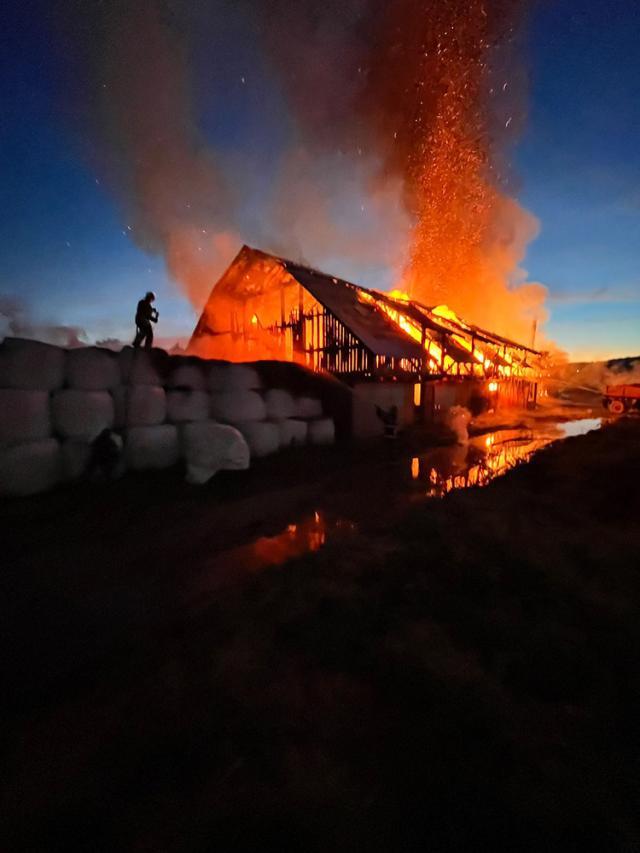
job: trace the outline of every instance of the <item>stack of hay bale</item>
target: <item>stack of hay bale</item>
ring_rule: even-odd
[[[295,397],[284,389],[263,389],[258,372],[250,366],[207,361],[191,357],[169,356],[161,350],[144,351],[125,348],[119,353],[95,347],[66,350],[43,343],[9,338],[0,347],[0,494],[25,495],[46,491],[61,482],[78,479],[86,472],[91,456],[91,444],[103,430],[115,430],[124,438],[124,463],[129,470],[165,469],[184,459],[189,482],[205,482],[217,471],[249,468],[250,458],[261,457],[293,445],[333,443],[335,435],[333,420],[324,417],[319,399]]]

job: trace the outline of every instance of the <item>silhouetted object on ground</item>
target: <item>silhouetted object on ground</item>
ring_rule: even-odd
[[[144,342],[145,348],[150,349],[153,343],[153,336],[152,323],[157,323],[159,316],[157,310],[152,307],[152,304],[155,300],[155,293],[151,292],[147,292],[144,298],[138,302],[135,319],[136,327],[136,335],[132,345],[137,348]]]
[[[394,439],[397,437],[398,421],[398,410],[397,406],[393,405],[387,410],[376,405],[376,412],[384,426],[384,437],[388,439]]]
[[[122,465],[123,445],[122,438],[110,429],[104,429],[92,443],[92,451],[87,473],[89,477],[108,481],[116,479],[119,475]]]

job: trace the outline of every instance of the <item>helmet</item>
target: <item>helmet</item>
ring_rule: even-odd
[[[156,297],[156,296],[155,292],[150,291],[146,293],[145,298],[148,301],[155,301]]]

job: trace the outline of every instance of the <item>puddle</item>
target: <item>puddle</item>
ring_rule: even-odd
[[[440,448],[411,459],[410,471],[412,480],[425,487],[426,496],[441,497],[454,489],[484,486],[519,465],[528,462],[534,454],[553,442],[569,437],[585,434],[600,427],[603,419],[596,418],[560,423],[544,424],[532,429],[502,430],[472,438],[467,445]]]
[[[200,591],[206,588],[210,590],[240,574],[244,575],[257,572],[268,567],[281,565],[292,559],[320,549],[325,543],[328,537],[355,531],[358,527],[354,522],[343,519],[330,519],[323,513],[316,511],[295,523],[289,524],[280,532],[272,536],[262,536],[249,543],[220,552],[208,563],[206,575],[211,581],[204,583]]]
[[[586,419],[575,420],[557,424],[557,427],[562,433],[563,438],[583,435],[589,432],[600,428],[603,422],[603,418],[584,418]]]
[[[362,494],[345,491],[327,498],[327,507],[304,515],[273,535],[260,537],[248,543],[217,553],[208,563],[198,592],[211,591],[228,581],[269,567],[281,565],[292,559],[321,549],[328,539],[342,535],[347,536],[358,529],[357,519],[371,518],[384,508],[377,505],[382,501],[388,503],[390,488],[401,500],[422,497],[441,497],[455,489],[483,486],[517,466],[528,462],[534,454],[555,441],[583,434],[600,427],[603,419],[585,419],[564,423],[541,423],[530,429],[501,430],[472,438],[468,444],[435,448],[410,459],[408,479],[405,459],[392,467],[392,479],[384,482],[381,498],[370,485],[362,484]],[[342,517],[335,517],[340,505],[345,510]],[[382,473],[377,467],[373,472],[376,478]]]

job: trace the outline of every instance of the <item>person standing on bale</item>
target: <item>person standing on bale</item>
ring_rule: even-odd
[[[147,292],[144,298],[138,302],[135,319],[136,329],[136,335],[133,344],[133,348],[138,348],[144,342],[145,348],[150,349],[153,343],[153,334],[152,323],[157,323],[159,314],[156,309],[154,309],[152,304],[156,299],[155,293],[151,292]]]

